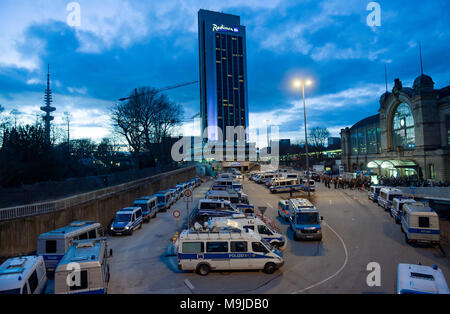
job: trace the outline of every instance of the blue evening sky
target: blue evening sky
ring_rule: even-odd
[[[445,0],[421,1],[385,0],[377,1],[381,6],[381,27],[369,27],[366,22],[368,0],[237,0],[217,1],[173,0],[159,1],[79,0],[81,11],[81,25],[75,28],[66,24],[68,13],[66,6],[71,1],[53,0],[1,0],[0,5],[0,104],[9,111],[16,109],[22,113],[20,117],[23,122],[33,123],[43,101],[47,64],[50,62],[55,111],[55,124],[62,124],[63,111],[70,111],[73,118],[73,133],[74,138],[89,137],[97,140],[110,133],[109,110],[116,100],[127,95],[133,88],[141,86],[163,87],[198,79],[197,11],[201,8],[240,15],[242,24],[247,27],[247,48],[250,127],[262,127],[267,121],[280,127],[280,138],[303,139],[303,108],[300,104],[300,93],[291,87],[294,77],[306,77],[314,80],[314,85],[307,89],[307,110],[309,126],[327,126],[334,136],[338,136],[339,130],[377,112],[381,94],[385,91],[384,65],[387,65],[389,90],[395,78],[400,78],[405,86],[411,86],[414,79],[420,74],[418,41],[422,41],[424,72],[434,78],[436,89],[450,85],[450,20],[445,12],[450,12],[450,2]],[[166,92],[171,99],[184,106],[186,123],[176,133],[199,134],[199,124],[189,119],[199,111],[199,86],[193,85]]]

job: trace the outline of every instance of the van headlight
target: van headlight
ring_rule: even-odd
[[[129,229],[128,225],[127,227],[125,227],[126,230],[130,230]]]
[[[110,230],[114,230],[114,227],[112,226],[111,225]]]

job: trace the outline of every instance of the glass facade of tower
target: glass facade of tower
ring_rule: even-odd
[[[246,63],[246,47],[245,26],[240,25],[240,20],[239,16],[203,10],[198,11],[199,34],[200,80],[202,132],[208,127],[207,136],[208,141],[219,141],[219,127],[225,137],[226,126],[248,128],[247,74]]]

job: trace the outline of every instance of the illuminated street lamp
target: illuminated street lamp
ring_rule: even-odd
[[[310,197],[310,180],[309,159],[308,147],[307,132],[306,114],[305,93],[305,85],[309,86],[312,85],[312,81],[310,80],[303,81],[297,80],[294,81],[294,86],[297,88],[301,87],[302,89],[303,102],[304,110],[304,118],[305,138],[306,159],[307,177],[308,197]]]

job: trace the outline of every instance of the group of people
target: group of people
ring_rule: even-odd
[[[379,185],[385,186],[398,187],[408,187],[412,186],[419,187],[428,187],[433,186],[446,187],[450,186],[450,182],[435,182],[424,180],[420,178],[416,175],[411,176],[395,177],[387,177],[383,176],[378,178]],[[349,179],[345,179],[341,177],[334,177],[323,175],[320,180],[326,187],[331,188],[333,185],[335,189],[356,189],[360,190],[362,189],[366,190],[370,189],[371,182],[370,177],[360,177]]]
[[[350,190],[357,189],[359,190],[364,189],[369,189],[371,183],[369,178],[365,177],[361,177],[350,179],[345,179],[341,177],[337,178],[338,177],[331,177],[325,175],[321,177],[321,181],[326,187],[331,188],[332,185],[336,189],[352,189]]]
[[[379,179],[380,185],[396,187],[402,186],[403,187],[408,187],[412,186],[419,187],[429,187],[434,186],[445,187],[450,186],[450,182],[440,182],[442,181],[437,182],[429,181],[421,179],[418,175],[412,175],[411,176],[391,177],[380,177]]]

